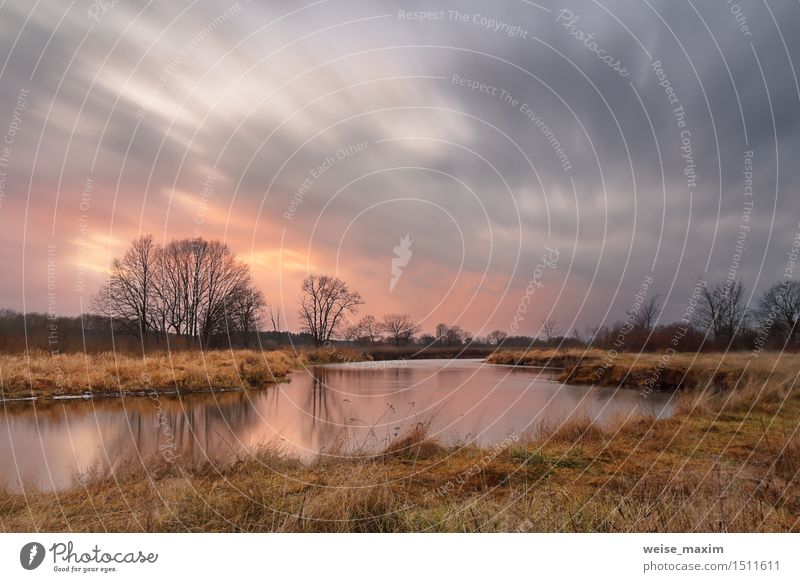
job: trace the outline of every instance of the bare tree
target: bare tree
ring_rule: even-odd
[[[159,251],[158,259],[159,285],[155,288],[158,296],[157,311],[157,317],[161,331],[188,335],[186,321],[189,315],[189,296],[188,289],[190,278],[188,266],[185,260],[184,243],[174,241]]]
[[[357,325],[349,325],[344,327],[341,333],[342,337],[347,341],[352,342],[360,342],[359,331]]]
[[[231,294],[225,306],[224,322],[216,322],[211,331],[214,334],[224,334],[230,339],[233,334],[241,338],[241,343],[246,347],[250,347],[253,337],[258,330],[262,321],[265,302],[261,292],[254,289],[244,289]]]
[[[703,286],[700,301],[700,313],[705,326],[710,329],[715,340],[725,340],[732,342],[747,324],[748,308],[746,301],[744,286],[740,280],[735,280],[730,283],[726,282],[721,284]]]
[[[267,311],[271,326],[274,332],[281,332],[281,314],[280,310],[275,308],[270,304],[267,307]]]
[[[455,324],[451,326],[443,323],[441,323],[436,326],[435,334],[438,343],[447,346],[459,346],[464,343],[468,336],[467,332]]]
[[[779,336],[782,341],[800,342],[800,281],[788,279],[773,285],[764,292],[759,302],[758,313],[760,324],[769,334]]]
[[[548,344],[554,339],[560,335],[560,331],[558,327],[557,322],[553,319],[548,317],[542,320],[542,325],[541,330],[544,335],[546,340]]]
[[[508,334],[504,331],[497,329],[499,330],[494,330],[487,335],[487,342],[491,345],[495,346],[499,345],[507,338]]]
[[[228,331],[231,331],[250,334],[258,331],[263,319],[264,308],[266,303],[260,290],[253,289],[244,289],[240,291],[232,294],[229,302],[226,306],[226,318]]]
[[[581,330],[579,326],[575,325],[572,329],[571,336],[579,343],[587,346],[591,343],[593,335],[591,328],[587,327]]]
[[[206,246],[205,261],[201,264],[200,283],[200,293],[197,313],[199,321],[198,328],[199,335],[205,343],[212,333],[222,333],[229,328],[231,316],[229,309],[235,314],[234,305],[238,303],[249,305],[251,309],[256,307],[254,301],[258,298],[258,305],[253,314],[263,308],[263,295],[253,291],[249,268],[234,257],[227,246],[220,241],[202,242]],[[249,327],[252,323],[247,319],[243,324]]]
[[[125,330],[140,336],[156,329],[157,322],[153,316],[154,298],[156,286],[158,248],[150,235],[137,237],[121,259],[114,259],[106,281],[101,289],[94,297],[91,304],[92,311],[109,318]]]
[[[409,314],[401,314],[392,313],[384,315],[380,328],[386,333],[396,346],[405,345],[420,328],[411,318]]]
[[[351,316],[356,314],[359,308],[364,302],[358,292],[350,290],[345,282],[335,277],[310,275],[302,283],[299,300],[298,315],[301,327],[304,331],[310,334],[315,344],[319,346],[329,341],[342,323],[345,316]]]
[[[361,341],[367,342],[372,346],[379,339],[382,331],[381,323],[377,321],[375,317],[371,315],[363,316],[356,325],[358,340]]]
[[[632,310],[628,312],[634,327],[640,331],[650,334],[655,327],[663,307],[660,294],[656,294],[649,299],[640,304],[638,310]]]

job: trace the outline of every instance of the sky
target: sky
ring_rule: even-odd
[[[8,0],[0,4],[0,307],[72,315],[86,312],[109,264],[139,234],[151,233],[160,242],[195,236],[223,239],[252,269],[257,284],[293,330],[299,281],[309,273],[338,275],[367,301],[360,314],[408,313],[428,331],[441,321],[483,334],[493,329],[537,335],[544,317],[554,318],[563,332],[620,320],[636,301],[659,294],[665,304],[662,322],[682,317],[698,280],[742,279],[754,303],[762,289],[792,273],[790,255],[800,228],[799,164],[800,90],[794,64],[800,62],[800,5],[791,2],[603,1],[402,2],[321,0],[314,2],[76,0],[72,2]]]

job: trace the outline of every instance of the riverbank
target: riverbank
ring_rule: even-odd
[[[283,455],[277,446],[227,464],[182,463],[180,459],[145,470],[131,466],[118,469],[113,476],[85,476],[78,487],[55,494],[26,490],[24,495],[0,491],[0,528],[4,531],[177,531],[210,532],[235,531],[333,532],[472,531],[646,531],[708,531],[783,532],[800,530],[800,398],[794,382],[775,381],[764,384],[749,382],[726,394],[698,390],[682,392],[675,416],[662,420],[636,416],[620,420],[604,430],[581,418],[545,430],[538,439],[511,436],[494,447],[443,446],[419,427],[398,439],[379,455],[348,457],[329,454],[308,465]]]
[[[41,351],[17,354],[0,354],[0,399],[52,399],[78,397],[107,397],[133,395],[201,392],[215,390],[234,390],[261,387],[286,380],[290,372],[298,366],[298,358],[290,353],[281,351],[261,352],[250,350],[186,351],[151,353],[144,357],[127,353],[71,354],[52,355]]]
[[[667,355],[660,353],[618,353],[594,349],[582,350],[575,349],[551,350],[499,351],[489,356],[486,361],[490,364],[560,368],[558,380],[566,383],[583,385],[620,386],[637,389],[647,392],[711,386],[718,390],[732,390],[742,383],[784,380],[794,375],[800,367],[800,354],[781,354],[765,352],[755,359],[748,352],[706,353],[675,353]]]
[[[405,360],[434,359],[472,359],[485,358],[494,352],[496,348],[475,346],[446,347],[377,345],[373,346],[364,346],[344,347],[334,344],[329,347],[324,347],[300,350],[301,357],[310,363],[340,363],[370,361]]]
[[[329,347],[261,351],[253,350],[209,350],[151,351],[144,356],[130,352],[74,353],[53,355],[45,351],[37,350],[26,353],[0,354],[0,400],[84,398],[91,398],[202,392],[259,388],[287,380],[290,373],[307,365],[421,358],[484,357],[490,352],[486,349],[462,351],[455,348],[439,348],[420,351],[415,348],[384,346],[360,349],[333,344]]]

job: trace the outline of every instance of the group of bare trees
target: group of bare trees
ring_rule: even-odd
[[[115,326],[140,336],[151,334],[158,336],[173,334],[194,339],[206,346],[210,337],[217,334],[248,333],[257,331],[265,304],[264,297],[253,283],[249,267],[235,258],[228,246],[219,241],[208,241],[200,238],[175,240],[163,246],[157,244],[150,235],[136,238],[121,259],[114,260],[105,283],[93,299],[92,307],[95,312],[111,319]]]
[[[175,335],[207,345],[212,336],[256,333],[266,311],[274,332],[281,333],[281,314],[269,308],[261,292],[254,285],[249,267],[237,259],[224,243],[197,238],[176,240],[161,246],[148,235],[135,239],[122,257],[113,261],[106,282],[93,299],[93,313],[104,316],[116,329],[128,331],[140,337]],[[629,350],[658,349],[679,335],[683,349],[731,348],[800,343],[800,282],[789,279],[774,284],[762,294],[754,309],[750,307],[748,293],[741,281],[734,279],[698,286],[696,318],[691,324],[659,323],[664,308],[660,295],[653,295],[637,304],[624,321],[564,337],[553,318],[543,319],[538,337],[508,336],[503,330],[494,330],[485,337],[474,338],[458,325],[437,324],[434,334],[424,334],[416,340],[422,345],[452,347],[467,345],[510,346],[529,341],[528,345],[554,345],[566,342]],[[297,312],[301,330],[317,346],[339,339],[370,346],[383,341],[400,347],[413,342],[421,327],[406,313],[389,313],[378,319],[370,314],[354,320],[364,302],[360,294],[338,277],[311,274],[302,281]]]
[[[636,311],[630,311],[626,321],[572,333],[582,344],[605,348],[614,347],[627,350],[658,349],[675,346],[676,338],[679,339],[679,348],[688,351],[703,349],[751,349],[757,346],[795,349],[800,347],[800,282],[788,279],[776,283],[763,292],[758,300],[752,301],[742,280],[730,279],[716,283],[700,282],[697,287],[696,308],[691,321],[659,323],[663,308],[660,295],[655,295],[642,302]]]
[[[302,282],[297,313],[301,329],[310,335],[316,345],[322,345],[330,342],[338,334],[348,341],[373,345],[385,336],[397,346],[406,345],[419,330],[419,326],[406,314],[391,313],[385,315],[380,322],[372,315],[365,316],[355,323],[346,325],[346,320],[352,320],[364,302],[359,293],[349,288],[348,284],[337,277],[310,275]]]
[[[416,334],[420,332],[420,327],[408,313],[388,313],[379,320],[374,315],[367,315],[354,322],[353,318],[364,303],[359,293],[353,290],[343,281],[335,277],[310,275],[302,283],[297,314],[301,329],[310,335],[316,345],[324,345],[339,337],[347,341],[370,346],[385,341],[399,347],[412,343]],[[426,345],[436,345],[452,347],[463,345],[472,341],[469,333],[455,325],[448,325],[443,323],[436,326],[436,336],[422,336],[419,341]]]
[[[654,294],[643,300],[627,313],[626,319],[611,325],[587,329],[585,333],[573,331],[573,337],[565,338],[555,320],[549,317],[542,320],[538,337],[510,336],[502,330],[494,330],[484,337],[474,337],[457,325],[437,324],[434,334],[423,334],[418,339],[419,345],[430,346],[455,347],[469,344],[493,346],[546,346],[575,344],[622,350],[658,349],[665,347],[675,347],[675,337],[680,338],[680,348],[690,350],[706,347],[710,349],[749,348],[763,335],[762,341],[795,343],[800,341],[800,282],[786,281],[773,285],[762,296],[756,309],[749,309],[746,289],[741,281],[735,280],[716,284],[703,284],[698,295],[696,319],[689,324],[659,323],[664,306],[660,294]],[[310,276],[303,283],[298,314],[304,331],[310,334],[318,345],[338,337],[365,346],[385,341],[399,347],[412,343],[421,328],[408,314],[389,313],[380,320],[369,314],[346,326],[344,319],[352,320],[363,302],[360,295],[338,278]]]
[[[385,338],[396,346],[407,345],[420,329],[408,314],[391,313],[384,315],[380,321],[371,315],[364,316],[357,323],[347,326],[343,331],[343,336],[346,340],[361,344],[373,345]]]
[[[777,337],[780,342],[786,344],[800,344],[800,281],[792,280],[784,280],[773,285],[764,292],[760,299],[757,310],[758,325],[756,329],[758,333],[763,333],[773,337]]]
[[[383,323],[379,321],[372,315],[366,315],[359,320],[354,324],[349,325],[344,329],[343,334],[344,339],[356,343],[367,345],[373,345],[382,339],[384,331]]]
[[[703,286],[701,290],[701,303],[700,314],[702,318],[701,325],[710,332],[712,339],[720,341],[733,341],[745,330],[750,316],[743,282],[737,280],[729,284],[723,283]]]
[[[776,347],[786,345],[796,344],[800,338],[800,282],[789,279],[773,284],[760,297],[754,307],[750,306],[748,292],[741,281],[735,279],[716,284],[703,286],[702,290],[700,314],[702,318],[702,326],[707,331],[718,347],[735,348],[771,343]]]
[[[435,341],[444,346],[450,347],[459,346],[465,343],[469,343],[472,339],[471,334],[457,325],[450,325],[443,323],[439,323],[435,329]]]

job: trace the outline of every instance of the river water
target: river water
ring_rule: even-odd
[[[246,456],[259,447],[271,447],[309,461],[317,455],[376,451],[420,422],[430,424],[430,434],[444,444],[469,441],[488,446],[514,434],[532,433],[572,417],[589,416],[601,424],[635,412],[661,417],[670,415],[672,407],[667,394],[652,393],[645,399],[635,390],[566,385],[554,380],[553,370],[486,365],[480,360],[416,360],[315,366],[292,374],[291,382],[260,390],[170,396],[15,403],[5,402],[0,413],[0,486],[19,491],[21,485],[47,490],[71,487],[82,472],[112,470],[124,463],[147,464],[157,460],[229,460],[232,455]]]

